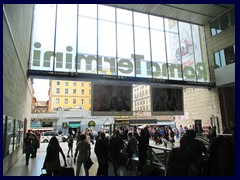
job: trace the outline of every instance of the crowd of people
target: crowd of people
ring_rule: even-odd
[[[207,135],[203,131],[200,133],[208,138],[211,146],[207,149],[203,143],[195,139],[196,135],[200,135],[196,131],[193,124],[187,127],[182,127],[180,124],[179,128],[173,128],[169,126],[157,127],[152,127],[146,126],[145,128],[139,129],[135,127],[127,128],[117,128],[110,137],[106,136],[103,130],[99,130],[93,137],[94,133],[88,128],[84,131],[78,131],[75,138],[76,142],[76,148],[74,152],[73,148],[74,138],[72,133],[70,132],[67,139],[68,145],[67,159],[71,156],[76,164],[76,174],[78,177],[82,164],[85,171],[85,175],[89,176],[89,170],[86,164],[91,156],[91,144],[95,144],[94,149],[98,162],[97,176],[108,176],[109,163],[112,163],[115,175],[118,176],[119,174],[118,170],[121,164],[125,166],[126,170],[133,169],[132,157],[137,156],[139,160],[137,166],[137,174],[142,175],[143,168],[147,160],[147,149],[150,140],[155,141],[156,145],[162,144],[166,147],[168,142],[173,145],[169,155],[167,163],[167,176],[183,176],[224,175],[234,175],[235,171],[235,147],[234,142],[223,136],[217,136],[216,127],[209,127]],[[59,155],[60,153],[64,160],[64,166],[67,166],[65,155],[56,137],[52,137],[49,143],[46,151],[46,155],[43,167],[46,169],[48,175],[58,175],[60,166]],[[34,138],[33,133],[28,132],[25,140],[26,164],[28,164],[30,154],[36,155],[36,150],[29,148],[29,146],[33,146]],[[180,147],[174,147],[175,139],[179,139]],[[123,151],[125,147],[126,157],[123,157]]]

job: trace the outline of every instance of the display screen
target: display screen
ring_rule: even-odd
[[[152,115],[180,115],[184,114],[183,105],[183,89],[177,88],[165,88],[155,87],[151,87],[151,91],[152,107]]]
[[[111,116],[127,116],[132,115],[132,86],[130,85],[115,85],[93,84],[92,89],[92,115]]]

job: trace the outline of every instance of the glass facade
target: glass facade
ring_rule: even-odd
[[[92,4],[62,4],[58,5],[48,4],[35,4],[31,52],[30,69],[34,70],[64,72],[71,72],[104,75],[121,76],[141,78],[164,79],[171,80],[201,82],[210,82],[209,75],[205,41],[203,27],[196,25],[165,18],[102,5]],[[46,11],[49,12],[46,16]]]

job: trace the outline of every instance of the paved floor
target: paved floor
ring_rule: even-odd
[[[29,164],[27,167],[25,164],[25,154],[24,154],[18,159],[16,163],[9,171],[6,175],[7,176],[39,176],[42,172],[41,168],[42,168],[46,153],[46,148],[48,144],[49,143],[41,143],[40,147],[37,152],[37,157],[32,159],[30,159]],[[91,176],[96,176],[97,168],[98,168],[98,164],[96,156],[94,152],[94,145],[91,144],[91,159],[92,159],[94,163],[89,172],[90,177]],[[136,176],[137,174],[135,168],[132,170],[126,170],[126,166],[121,166],[118,170],[119,176]],[[61,142],[60,145],[64,151],[65,155],[67,155],[68,147],[66,142]],[[75,173],[76,171],[76,166],[73,162],[73,158],[67,158],[68,167],[69,166],[70,166],[74,167]],[[111,163],[109,163],[109,176],[115,176],[113,169],[113,167]],[[84,176],[85,172],[84,174],[83,166],[80,173],[80,176]],[[64,162],[61,155],[60,154],[61,165],[65,164],[62,162]],[[76,143],[74,143],[74,145],[73,149],[75,149],[76,145]],[[151,141],[150,144],[154,145],[154,142]],[[162,145],[157,145],[160,146]]]

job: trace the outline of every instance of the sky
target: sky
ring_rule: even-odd
[[[33,83],[34,93],[34,97],[36,97],[37,101],[46,101],[50,98],[48,96],[49,84],[49,80],[41,79],[33,79],[34,85]]]

